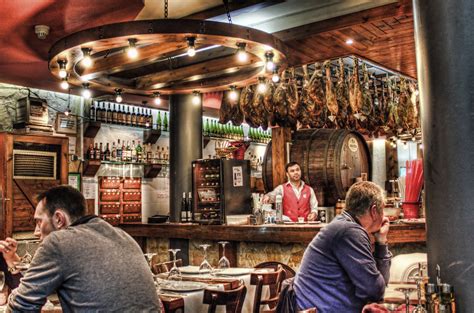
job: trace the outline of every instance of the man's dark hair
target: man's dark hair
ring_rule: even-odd
[[[301,165],[300,167],[299,163],[293,161],[288,163],[285,165],[285,172],[288,172],[288,168],[293,166],[298,165],[300,168],[301,170]]]
[[[346,210],[352,213],[357,216],[361,216],[368,212],[371,206],[375,204],[380,213],[383,208],[384,198],[383,194],[383,190],[376,184],[372,182],[368,181],[361,181],[363,182],[358,182],[352,185],[347,193],[345,201],[346,206]]]
[[[70,186],[66,185],[60,185],[62,186],[57,186],[39,194],[37,197],[38,202],[44,200],[44,205],[49,215],[52,216],[56,210],[61,209],[65,211],[69,215],[72,222],[85,215],[87,206],[86,201],[84,197],[81,192],[74,188]]]

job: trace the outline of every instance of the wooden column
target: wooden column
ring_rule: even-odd
[[[288,160],[286,159],[287,151],[287,142],[291,142],[291,129],[283,127],[272,128],[272,172],[273,186],[274,188],[279,185],[287,181],[285,170],[285,166]]]

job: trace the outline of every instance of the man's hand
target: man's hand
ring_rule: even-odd
[[[262,199],[262,203],[265,204],[269,204],[270,202],[270,197],[268,195],[264,195]]]
[[[381,227],[379,231],[373,234],[375,238],[375,241],[378,243],[386,244],[387,242],[387,237],[389,229],[389,221],[388,217],[384,217],[384,218],[382,221]]]
[[[317,218],[317,213],[315,212],[310,212],[307,217],[307,220],[310,221],[315,221]]]
[[[0,241],[0,251],[3,255],[5,261],[10,262],[18,261],[19,259],[18,255],[16,254],[17,248],[17,241],[14,239],[9,237],[4,240]]]

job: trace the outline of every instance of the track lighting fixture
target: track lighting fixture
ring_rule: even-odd
[[[196,52],[195,47],[195,37],[189,37],[187,38],[186,38],[188,46],[187,54],[191,57],[195,56]]]
[[[160,105],[161,103],[161,96],[159,92],[154,92],[153,94],[154,102],[156,105]]]
[[[92,49],[88,48],[83,48],[81,49],[83,53],[83,58],[81,62],[82,65],[87,68],[91,67],[93,63],[91,56],[91,53]]]
[[[127,50],[127,54],[129,58],[133,59],[137,57],[138,55],[138,51],[136,47],[136,44],[137,40],[133,38],[129,38],[131,39],[128,39],[129,46]]]

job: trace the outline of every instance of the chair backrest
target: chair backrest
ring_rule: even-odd
[[[152,265],[152,271],[155,275],[157,274],[169,272],[169,271],[173,266],[173,261],[169,261],[167,262],[166,262],[155,264]],[[177,259],[176,262],[176,266],[178,266],[178,267],[182,266],[182,259]]]
[[[205,289],[203,299],[203,303],[209,305],[208,313],[215,313],[218,305],[226,305],[226,313],[241,313],[247,290],[245,285],[242,281],[239,287],[235,289],[229,290],[225,290]]]
[[[276,261],[266,261],[268,262],[263,262],[256,265],[255,268],[272,268],[275,270],[277,270],[278,266],[281,266],[285,272],[286,276],[286,279],[294,277],[296,274],[294,270],[289,266],[286,264]]]
[[[260,271],[251,273],[250,281],[251,285],[255,285],[255,296],[254,300],[253,313],[260,313],[260,305],[268,305],[270,309],[269,313],[270,312],[274,312],[278,303],[279,295],[281,288],[281,284],[285,277],[285,273],[281,266],[278,266],[276,271],[272,271],[266,272]],[[270,291],[270,296],[266,299],[262,299],[262,292],[263,286],[268,286]]]

